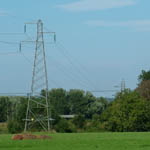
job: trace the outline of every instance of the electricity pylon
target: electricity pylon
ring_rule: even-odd
[[[126,88],[125,80],[123,79],[121,82],[121,93],[124,93]]]
[[[37,36],[36,41],[23,41],[20,43],[25,42],[35,42],[36,46],[35,49],[35,53],[33,69],[32,77],[31,92],[29,95],[28,103],[27,107],[25,123],[25,127],[24,131],[26,131],[33,127],[38,126],[39,128],[39,124],[45,131],[49,131],[50,129],[51,114],[50,113],[50,105],[48,101],[48,80],[46,62],[45,52],[44,41],[44,33],[48,33],[46,34],[53,33],[54,35],[54,41],[55,39],[55,32],[43,32],[43,24],[41,20],[37,20],[39,21],[36,23],[25,23],[25,27],[24,31],[26,32],[26,25],[29,24],[36,24],[37,26]],[[41,92],[43,89],[43,93],[41,96]],[[20,50],[21,48],[21,43],[20,45]]]

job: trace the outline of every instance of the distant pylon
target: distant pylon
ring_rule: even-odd
[[[121,82],[121,93],[124,93],[126,88],[125,80],[123,79]]]
[[[29,95],[27,110],[26,115],[25,124],[25,128],[24,130],[26,131],[33,127],[35,125],[39,126],[40,125],[45,131],[49,131],[50,129],[50,122],[51,118],[50,111],[49,107],[50,107],[48,100],[48,80],[47,71],[45,53],[44,42],[43,33],[44,35],[43,28],[43,24],[41,20],[37,20],[39,21],[36,23],[26,23],[25,26],[25,33],[26,31],[26,24],[36,24],[37,26],[37,37],[36,41],[22,41],[25,42],[35,42],[36,44],[34,61],[32,78],[31,91],[31,92]],[[44,96],[42,95],[41,97],[41,90],[45,91],[44,92]],[[53,32],[48,32],[51,33],[55,33]]]

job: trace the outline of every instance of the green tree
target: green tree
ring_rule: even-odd
[[[148,71],[142,70],[142,71],[138,78],[139,82],[146,81],[146,80],[150,80],[150,70]]]
[[[62,119],[56,124],[55,129],[57,132],[66,133],[70,133],[75,131],[73,127],[72,129],[72,124],[70,124],[70,122],[64,119]]]
[[[21,98],[18,98],[18,100],[15,105],[12,105],[16,107],[14,108],[11,116],[8,121],[8,131],[11,133],[18,133],[22,131],[23,131],[25,122],[24,119],[26,118],[26,114],[27,106],[28,99],[23,97],[19,97]]]
[[[96,98],[93,102],[89,104],[88,111],[89,112],[87,112],[90,117],[91,119],[92,117],[92,116],[96,114],[100,115],[107,107],[108,106],[108,102],[105,98],[101,97],[100,98]]]
[[[141,74],[140,74],[138,79],[139,81],[138,88],[137,86],[136,90],[140,95],[141,96],[148,100],[150,100],[150,70],[148,71],[146,71],[142,70]]]
[[[87,106],[89,102],[90,101],[86,98],[85,93],[83,90],[79,90],[73,89],[69,91],[68,94],[67,98],[69,102],[69,107],[71,112],[69,113],[74,114],[85,114],[87,110]]]
[[[138,86],[136,89],[137,92],[143,97],[147,100],[150,100],[150,80],[144,80],[146,81],[142,81]]]
[[[50,103],[51,110],[53,113],[53,114],[57,113],[55,114],[61,115],[65,115],[69,114],[70,110],[69,108],[69,104],[67,100],[67,92],[63,89],[52,89],[49,93],[49,105]]]
[[[10,102],[8,97],[0,97],[0,122],[6,122],[8,118],[10,106]]]
[[[116,99],[103,113],[101,117],[101,122],[104,123],[105,123],[105,129],[109,130],[110,131],[117,131],[121,132],[126,131],[150,131],[150,103],[149,101],[145,101],[145,99],[140,96],[137,92],[133,91],[126,91],[126,92]]]
[[[84,116],[80,114],[76,116],[75,117],[72,121],[75,125],[76,127],[82,129],[84,127],[85,123],[85,116]]]

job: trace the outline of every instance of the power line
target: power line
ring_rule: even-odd
[[[19,46],[19,42],[10,42],[4,41],[0,41],[0,43],[13,45],[16,44],[14,45],[18,44]]]
[[[69,72],[71,72],[71,80],[76,81],[74,82],[78,83],[83,86],[83,84],[86,88],[87,85],[93,85],[90,87],[94,87],[96,90],[95,86],[83,72],[83,69],[85,73],[86,72],[88,71],[83,66],[78,60],[74,61],[72,60],[72,56],[70,56],[70,55],[66,49],[61,42],[57,42],[57,45],[56,43],[57,50],[63,54],[71,66],[73,66],[77,71],[74,75],[73,71],[72,73],[70,68]],[[29,40],[34,40],[26,33],[0,33],[0,35],[26,35]],[[17,42],[12,42],[0,41],[0,43],[8,44],[13,45],[20,44]],[[63,72],[64,72],[64,74],[68,73],[68,70],[66,71],[65,72],[64,67],[59,67],[64,65],[60,64],[62,65],[59,64],[57,68]],[[0,53],[0,55],[7,55],[14,54],[18,54],[18,52],[12,52],[10,53]],[[28,57],[26,57],[24,53],[21,53],[21,54],[30,64],[32,63]],[[91,92],[106,92],[106,90],[100,91],[95,91],[97,90]],[[79,66],[78,68],[74,62],[78,62]],[[107,92],[111,92],[113,90],[107,90]],[[47,41],[47,44],[51,44],[50,42],[48,43]],[[83,79],[83,80],[81,79],[82,77]]]
[[[73,69],[74,67],[77,71],[76,72],[76,77],[77,75],[80,79],[80,81],[81,79],[83,83],[84,82],[86,84],[91,85],[91,84],[83,74],[81,70],[72,62],[74,61],[71,61],[70,57],[67,56],[64,52],[65,51],[61,51],[57,46],[56,44],[57,50],[59,50],[59,52],[60,52],[64,55],[62,56],[66,56],[65,57],[68,61],[68,62],[72,67],[73,65]],[[92,87],[93,87],[93,86],[92,85]]]
[[[25,55],[22,51],[21,53],[20,53],[29,64],[33,64],[31,60],[26,56]],[[51,79],[50,81],[54,83],[53,84],[59,87],[61,87],[57,82]]]
[[[19,35],[17,34],[21,35],[19,34],[23,35],[22,34],[26,35],[31,41],[32,39],[26,32],[25,34],[23,33],[0,33],[0,34],[11,35]],[[0,43],[8,44],[13,45],[20,44],[17,42],[10,42],[4,41],[0,41]],[[10,52],[8,53],[0,53],[0,55],[8,55],[13,54],[17,54],[20,52]],[[28,56],[27,58],[23,52],[19,53],[25,58],[26,61],[27,59],[27,63],[28,61],[31,65],[32,61],[31,63],[30,59],[28,59]],[[83,85],[80,80],[78,81],[83,87]],[[70,63],[73,65],[73,64],[71,61]],[[48,43],[46,44],[50,44],[52,43]],[[67,73],[64,71],[63,71],[63,72]],[[73,78],[72,78],[73,80],[75,79]]]
[[[103,93],[114,92],[118,92],[118,90],[99,90],[95,91],[90,91],[88,92],[97,93]]]
[[[17,35],[24,35],[24,33],[0,33],[0,35],[14,35],[12,36]]]
[[[60,88],[61,87],[60,84],[59,84],[55,81],[54,80],[50,80],[52,83],[53,81],[53,84]]]
[[[75,62],[71,60],[73,59],[69,59],[72,58],[69,54],[68,52],[67,54],[67,51],[65,47],[59,42],[57,40],[56,44],[57,50],[63,54],[63,56],[65,56],[69,63],[75,68],[76,68],[77,72],[79,76],[83,77],[82,80],[84,79],[84,83],[85,81],[89,84],[93,86],[91,87],[94,87],[96,89],[95,85],[91,82],[83,72],[83,71],[80,70],[85,70],[87,69],[83,69],[85,67],[82,66],[82,69],[80,69],[80,67],[78,67],[73,63]],[[45,30],[49,31],[46,27]],[[81,66],[80,63],[78,64]],[[60,49],[61,47],[61,51]]]
[[[26,61],[30,64],[32,64],[31,60],[29,58],[28,60],[28,56],[27,58],[23,52],[19,53],[22,54],[22,55]]]
[[[57,69],[62,72],[74,82],[74,83],[79,84],[82,86],[87,88],[88,87],[86,83],[85,85],[84,81],[83,83],[81,79],[80,81],[77,76],[75,76],[77,75],[73,73],[70,69],[68,70],[63,64],[58,62],[58,61],[55,60],[54,66],[55,64],[56,68]],[[52,56],[51,59],[53,59]]]
[[[81,80],[78,80],[76,79],[77,76],[74,78],[74,77],[71,77],[71,80],[75,81],[75,83],[78,83],[83,86],[84,84],[82,84]],[[64,67],[62,68],[62,67],[59,67],[57,66],[57,68],[59,68],[59,70],[61,70],[65,75],[68,71],[65,71],[63,70]],[[29,35],[27,35],[28,37],[31,41],[30,43],[33,43],[34,42],[33,39]],[[23,55],[28,62],[31,63],[25,55]],[[48,42],[46,44],[52,44],[51,42]],[[59,66],[62,66],[62,64],[61,65],[59,64]],[[49,33],[49,32],[48,32]],[[26,33],[25,34],[26,34]],[[28,42],[27,43],[28,43]],[[70,70],[69,71],[70,71]],[[85,85],[86,85],[86,84]]]
[[[0,53],[0,55],[13,55],[21,53],[19,52],[9,52],[5,53]]]
[[[55,61],[55,63],[56,69],[57,69],[62,72],[67,76],[65,77],[69,77],[71,80],[72,81],[77,84],[80,84],[82,87],[89,88],[85,83],[82,83],[82,81],[77,79],[77,77],[71,72],[70,71],[72,70],[66,70],[64,66],[61,64]],[[51,57],[51,59],[52,59],[52,58]],[[69,74],[69,72],[70,72],[70,73]]]

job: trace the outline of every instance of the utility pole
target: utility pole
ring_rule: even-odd
[[[50,123],[51,121],[50,104],[48,98],[48,79],[47,70],[45,53],[44,40],[44,34],[54,34],[54,42],[56,38],[55,32],[44,32],[43,29],[43,24],[41,20],[39,20],[35,23],[25,23],[24,32],[26,32],[26,28],[27,24],[35,24],[37,27],[37,36],[36,41],[22,41],[20,44],[20,52],[22,43],[27,42],[31,42],[35,43],[35,52],[33,68],[32,79],[31,89],[31,93],[28,94],[28,101],[26,115],[25,124],[25,128],[24,130],[25,132],[33,127],[37,125],[38,126],[40,125],[45,131],[49,131],[51,127]],[[41,92],[43,89],[43,93],[41,96]]]

